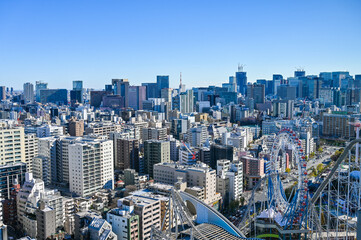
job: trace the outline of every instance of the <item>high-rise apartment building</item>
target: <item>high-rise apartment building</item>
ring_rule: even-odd
[[[70,191],[82,197],[91,195],[101,188],[108,188],[112,189],[114,187],[113,180],[114,173],[113,142],[110,140],[92,139],[85,140],[83,141],[72,144],[68,146],[69,156],[69,177]]]
[[[228,160],[217,160],[217,192],[220,192],[227,205],[232,201],[238,201],[243,193],[243,167],[242,162],[238,161],[231,162]],[[228,200],[227,198],[228,195]]]
[[[119,139],[115,139],[116,143],[115,145],[116,147],[117,148],[113,150],[116,152],[116,156],[114,160],[115,162],[115,166],[117,169],[124,170],[128,168],[134,169],[139,172],[139,140],[135,139],[121,138],[117,138]]]
[[[19,161],[25,162],[25,142],[24,129],[21,127],[13,128],[9,126],[6,124],[2,125],[0,125],[0,147],[1,151],[0,158],[0,165],[4,165],[8,163],[21,162]]]
[[[28,82],[23,85],[23,98],[26,104],[27,103],[33,103],[34,101],[34,88],[33,84]]]
[[[350,137],[355,137],[355,133],[354,128],[350,123],[356,122],[355,121],[355,116],[349,115],[343,112],[334,112],[330,114],[324,114],[323,117],[323,135],[328,137],[349,139]]]
[[[68,131],[71,136],[83,136],[84,132],[84,121],[82,120],[75,120],[73,119],[69,122],[68,127]]]
[[[198,126],[196,127],[195,127],[188,129],[187,136],[187,142],[193,147],[200,147],[207,141],[208,137],[208,131],[206,126]]]
[[[148,140],[144,142],[144,159],[145,173],[150,175],[149,176],[153,178],[153,166],[158,163],[170,162],[170,145],[168,141],[154,140]]]
[[[142,131],[142,139],[143,141],[150,140],[166,140],[167,138],[167,128],[143,128]]]
[[[37,134],[25,134],[24,143],[25,161],[27,169],[27,172],[32,172],[32,166],[33,158],[37,156],[38,154],[38,137],[35,135]]]
[[[14,184],[23,184],[25,180],[26,164],[22,162],[16,162],[14,163],[8,163],[4,165],[0,165],[0,194],[3,199],[9,199],[11,194],[11,188],[12,188]]]

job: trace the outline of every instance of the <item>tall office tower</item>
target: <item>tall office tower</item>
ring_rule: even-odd
[[[210,166],[211,168],[216,169],[217,161],[223,159],[227,159],[231,161],[233,161],[233,156],[234,150],[233,146],[227,146],[215,144],[212,144],[210,150],[211,159]]]
[[[172,93],[173,89],[169,88],[165,88],[161,89],[161,98],[164,98],[166,102],[171,102],[172,100]]]
[[[5,92],[6,88],[5,86],[0,86],[0,101],[3,100],[7,99],[6,98],[6,90]]]
[[[112,83],[114,91],[114,94],[122,96],[124,99],[124,104],[122,107],[124,108],[128,108],[129,106],[129,83],[128,79],[112,79]]]
[[[72,119],[69,123],[68,127],[68,131],[71,136],[83,136],[84,132],[84,121],[82,120],[78,120]]]
[[[183,92],[177,96],[179,99],[179,108],[178,110],[182,113],[190,113],[194,111],[194,97],[193,90],[188,90],[185,92]]]
[[[246,93],[247,81],[247,73],[243,71],[243,67],[241,65],[239,66],[238,67],[238,72],[235,73],[235,75],[237,86],[237,92],[242,94],[243,95],[247,94]]]
[[[61,105],[65,105],[68,104],[68,90],[66,89],[41,89],[40,92],[40,102],[44,104],[49,103],[53,103]]]
[[[72,104],[79,103],[83,103],[83,81],[77,80],[78,81],[73,81],[73,88],[70,92],[70,99]]]
[[[306,75],[305,71],[301,69],[299,69],[294,72],[294,77],[298,77],[299,78],[307,76]]]
[[[25,144],[24,140],[25,138],[24,134],[24,130],[22,127],[14,128],[9,127],[11,126],[4,125],[0,125],[0,139],[3,139],[3,141],[0,141],[0,149],[4,151],[4,154],[0,154],[0,165],[4,165],[8,163],[20,162],[25,162]]]
[[[144,86],[130,86],[129,89],[129,107],[133,108],[135,110],[142,110],[143,108],[143,101],[147,100],[146,99],[146,87]]]
[[[279,86],[277,92],[279,93],[277,94],[281,99],[290,100],[295,100],[297,95],[297,87],[295,86],[286,85],[283,85]]]
[[[273,74],[273,77],[272,82],[273,82],[272,86],[273,94],[276,95],[277,95],[277,90],[283,80],[283,76],[279,74]]]
[[[40,81],[36,81],[35,92],[36,101],[39,102],[40,102],[40,91],[44,89],[47,89],[48,87],[48,83],[45,83]]]
[[[23,184],[25,179],[26,165],[25,163],[21,162],[16,162],[14,163],[9,163],[4,165],[0,165],[0,194],[3,199],[10,199],[11,189],[14,184]]]
[[[161,97],[161,90],[165,88],[169,88],[169,77],[168,75],[166,76],[157,76],[157,93],[158,97]]]
[[[149,176],[153,178],[153,166],[158,163],[169,162],[170,162],[170,145],[168,141],[154,140],[148,140],[144,142],[144,157],[145,173],[150,175]]]
[[[361,88],[361,74],[357,75],[355,75],[354,87],[357,88]]]
[[[146,98],[147,100],[151,98],[157,98],[157,83],[141,83],[143,84],[141,85],[146,87]]]
[[[28,82],[29,83],[25,83],[23,86],[24,101],[27,103],[33,103],[34,101],[34,89],[33,84]]]
[[[342,84],[343,80],[350,78],[349,72],[344,71],[340,71],[338,72],[332,72],[332,87],[338,87],[336,88],[342,87]]]
[[[51,208],[45,205],[45,202],[41,201],[40,200],[38,209],[36,210],[37,230],[37,235],[36,239],[43,240],[45,240],[52,236],[52,234],[56,233],[56,211]]]
[[[98,139],[90,140],[87,141],[79,142],[69,145],[68,152],[69,150],[69,175],[70,191],[82,197],[91,195],[100,189],[105,188],[113,189],[114,164],[113,151],[113,142],[110,140],[104,140]]]
[[[247,97],[250,98],[254,99],[254,103],[256,104],[260,103],[264,103],[265,101],[265,85],[261,84],[253,83],[255,84],[248,84],[247,87]]]
[[[38,154],[38,136],[37,138],[36,134],[26,134],[24,139],[25,147],[25,161],[27,169],[27,172],[32,172],[32,164],[33,158],[37,156]]]
[[[187,142],[193,147],[201,147],[206,142],[208,138],[208,134],[207,127],[205,126],[199,126],[195,127],[188,129],[187,136]]]
[[[117,169],[124,170],[128,168],[135,169],[138,173],[139,171],[139,140],[135,139],[117,138],[119,139],[115,139],[116,143],[116,149],[113,149],[116,151],[115,166]]]

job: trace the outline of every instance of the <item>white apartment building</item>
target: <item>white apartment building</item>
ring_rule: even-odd
[[[204,142],[208,139],[208,134],[207,127],[205,126],[197,126],[199,127],[195,127],[188,129],[187,134],[187,142],[193,147],[199,147],[203,146]]]
[[[135,239],[139,239],[140,235],[139,224],[139,216],[134,213],[134,203],[131,201],[123,200],[118,208],[110,210],[107,214],[106,220],[112,225],[112,231],[117,235],[118,239],[125,239],[130,240]]]
[[[27,169],[27,172],[32,172],[32,166],[33,158],[37,156],[38,154],[38,139],[36,135],[37,134],[26,134],[25,137],[24,142],[25,150],[24,148],[25,154],[25,161]]]
[[[231,201],[239,200],[243,192],[243,166],[241,161],[233,161],[232,163],[228,160],[217,160],[217,192],[222,193],[223,200],[226,200],[224,196],[228,196],[228,203]]]
[[[113,140],[89,139],[83,139],[83,142],[77,142],[68,146],[69,162],[69,177],[70,191],[82,197],[91,195],[101,188],[109,188],[113,189],[114,162],[113,151]]]
[[[37,128],[36,130],[36,134],[38,138],[49,137],[60,136],[64,135],[64,129],[62,126],[58,126],[47,124]]]
[[[20,161],[25,162],[25,142],[24,129],[21,127],[16,128],[12,128],[6,124],[2,124],[0,127],[0,165],[4,165],[8,163],[11,163]]]

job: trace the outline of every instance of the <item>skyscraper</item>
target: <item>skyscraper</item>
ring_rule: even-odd
[[[243,67],[241,66],[238,67],[238,72],[235,73],[236,80],[237,86],[237,92],[243,94],[241,95],[245,95],[246,91],[247,83],[247,73],[243,71]]]
[[[150,98],[157,98],[157,83],[141,83],[143,84],[141,85],[146,87],[146,99],[148,100]]]
[[[24,101],[27,103],[33,103],[34,101],[34,89],[33,84],[28,82],[29,83],[25,83],[23,86],[24,94],[23,92]]]
[[[47,89],[48,85],[48,83],[44,83],[40,81],[36,81],[35,92],[36,90],[36,101],[39,102],[40,102],[40,90],[45,89]]]
[[[5,92],[6,87],[4,86],[0,86],[0,101],[3,100],[7,99],[6,98],[6,90]]]
[[[129,89],[129,107],[133,108],[135,110],[142,110],[143,108],[143,101],[147,100],[146,99],[146,87],[144,86],[130,86]]]
[[[73,81],[73,88],[70,92],[70,96],[71,104],[80,103],[84,102],[83,101],[83,81],[77,80],[78,81]]]
[[[169,78],[168,74],[167,76],[162,75],[164,76],[157,76],[157,93],[158,97],[161,97],[161,90],[165,88],[169,88]]]
[[[248,84],[247,87],[247,97],[254,99],[254,102],[255,104],[260,103],[264,103],[265,101],[265,85],[261,84],[253,83],[255,84]]]
[[[129,83],[128,79],[112,79],[112,83],[114,91],[114,94],[119,95],[123,97],[124,97],[124,106],[121,107],[128,108],[129,106]]]
[[[105,140],[95,139],[91,141],[86,141],[70,144],[68,149],[69,153],[69,175],[70,191],[82,197],[91,195],[100,189],[104,188],[108,188],[112,189],[114,185],[113,182],[114,171],[113,167],[114,163],[113,152],[113,142],[110,140]]]

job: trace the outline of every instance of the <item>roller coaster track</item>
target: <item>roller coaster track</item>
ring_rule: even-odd
[[[312,206],[313,205],[316,203],[316,202],[321,193],[325,188],[337,170],[340,164],[344,161],[347,156],[348,158],[349,150],[351,150],[357,143],[361,143],[361,139],[355,139],[349,143],[342,153],[338,158],[333,168],[332,168],[330,173],[326,178],[320,185],[317,189],[315,193],[312,197],[310,202]]]

